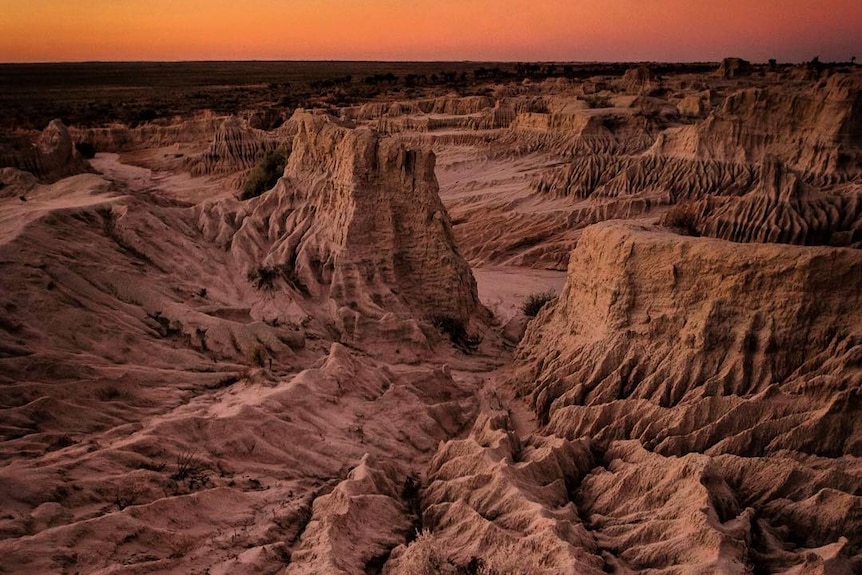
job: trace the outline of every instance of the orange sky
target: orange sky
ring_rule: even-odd
[[[145,0],[0,0],[0,61],[167,60],[258,59],[440,60],[669,61],[716,60],[731,54],[759,62],[774,57],[782,61],[804,61],[818,55],[822,61],[847,60],[853,54],[862,58],[862,0],[495,0]]]

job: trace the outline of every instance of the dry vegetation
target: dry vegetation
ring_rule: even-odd
[[[145,122],[164,121],[206,110],[222,115],[254,110],[261,128],[274,129],[296,108],[331,108],[376,100],[424,97],[443,94],[453,90],[462,95],[481,94],[494,82],[538,81],[547,78],[584,78],[592,75],[622,73],[629,64],[546,65],[467,62],[412,63],[352,62],[181,62],[160,63],[0,64],[0,127],[7,129],[42,129],[51,119],[60,118],[66,125],[99,126],[120,122],[133,126]],[[658,65],[669,71],[705,71],[713,68],[714,64]]]

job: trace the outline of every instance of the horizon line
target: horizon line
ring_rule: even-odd
[[[384,59],[273,59],[265,58],[243,59],[187,59],[165,60],[114,60],[106,59],[84,60],[43,60],[21,61],[0,61],[0,65],[74,64],[146,64],[217,63],[369,63],[392,64],[485,64],[489,63],[500,64],[508,64],[531,63],[585,65],[606,64],[719,64],[724,59],[737,57],[731,56],[716,60],[560,60],[531,60],[527,59],[509,60],[490,60],[472,59],[450,60],[426,60],[416,59],[412,60]],[[783,62],[793,64],[806,62]],[[760,63],[753,60],[749,62]]]
[[[511,60],[505,59],[498,60],[466,59],[453,60],[417,59],[291,59],[265,58],[237,59],[199,59],[127,60],[95,59],[89,60],[40,60],[18,61],[0,61],[0,66],[10,66],[74,64],[196,64],[219,63],[298,63],[385,64],[513,64],[528,63],[570,65],[610,65],[633,64],[677,64],[681,65],[718,64],[727,59],[737,58],[756,65],[769,63],[769,59],[763,61],[755,59],[749,60],[739,56],[726,56],[719,59],[671,60],[552,60],[538,59],[534,60],[524,59]],[[816,59],[822,64],[827,65],[832,64],[837,65],[854,63],[852,59],[821,60],[816,56],[812,59],[806,59],[797,61],[776,59],[778,65],[804,65]]]

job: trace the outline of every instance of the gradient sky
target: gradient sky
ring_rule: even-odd
[[[806,61],[817,55],[822,61],[847,60],[854,54],[862,58],[862,0],[424,0],[0,0],[0,61],[176,60],[269,59],[581,61],[683,61],[716,60],[732,55],[758,62],[773,58],[786,62]]]

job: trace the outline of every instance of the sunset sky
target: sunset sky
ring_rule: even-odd
[[[854,54],[862,58],[862,0],[518,0],[145,0],[0,0],[0,62],[119,60],[210,60],[279,59],[413,60],[680,61],[715,60],[731,55],[753,60],[806,61],[817,55],[822,61],[847,60]]]

